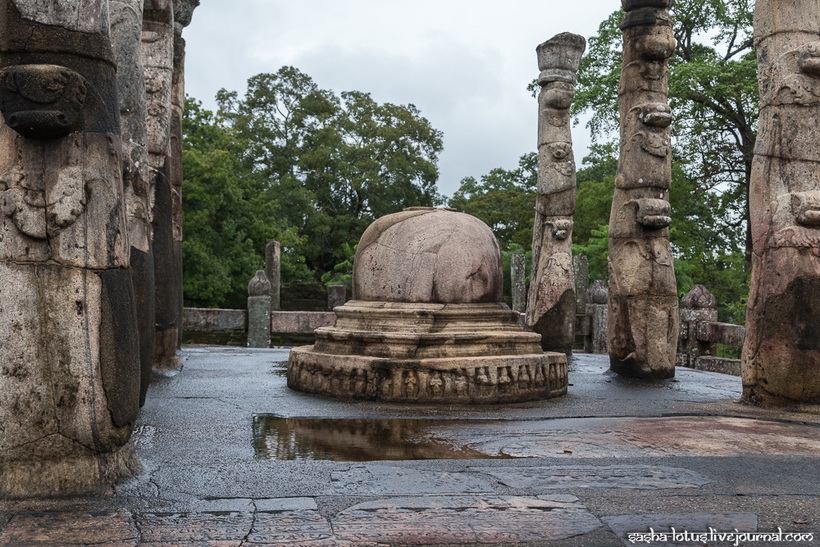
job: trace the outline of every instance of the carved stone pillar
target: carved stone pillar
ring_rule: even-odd
[[[621,26],[624,36],[623,70],[621,75],[619,95],[621,126],[621,147],[609,228],[609,261],[608,342],[611,369],[621,375],[642,378],[668,378],[674,376],[679,317],[675,275],[668,230],[670,219],[669,191],[671,180],[670,126],[672,118],[668,102],[668,59],[676,48],[671,19],[667,11],[674,0],[621,0],[626,13]]]
[[[742,363],[743,399],[748,402],[766,405],[785,405],[797,403],[820,403],[820,142],[817,129],[820,122],[820,5],[816,2],[801,2],[778,0],[758,0],[755,10],[755,44],[758,58],[761,114],[750,187],[750,216],[753,244],[753,266]]]
[[[145,0],[142,39],[142,49],[147,98],[147,126],[151,192],[153,196],[152,225],[155,283],[155,334],[154,370],[176,369],[179,363],[176,354],[179,330],[181,323],[178,311],[178,292],[179,282],[174,250],[174,238],[172,221],[173,205],[171,182],[172,161],[171,156],[171,102],[172,94],[174,30],[173,5],[172,0]]]
[[[146,144],[147,137],[145,125],[147,115],[144,70],[142,60],[141,42],[143,13],[143,0],[111,0],[111,39],[117,65],[117,80],[123,148],[123,181],[128,222],[131,274],[134,288],[140,349],[141,372],[140,405],[144,403],[151,376],[155,341],[154,264],[151,242],[152,200],[149,191],[150,174]]]
[[[139,353],[123,190],[116,68],[111,48],[108,1],[47,3],[31,0],[1,0],[0,7],[0,141],[0,331],[5,336],[0,353],[0,498],[75,494],[98,491],[140,467],[130,438],[138,412],[140,382]]]
[[[539,98],[538,177],[536,209],[533,236],[533,268],[525,321],[527,328],[542,335],[541,345],[544,350],[571,353],[573,343],[576,303],[572,259],[572,219],[575,211],[576,195],[576,173],[572,147],[569,110],[574,96],[575,77],[586,43],[584,37],[564,32],[538,46],[537,50],[540,73],[538,82],[541,87]]]

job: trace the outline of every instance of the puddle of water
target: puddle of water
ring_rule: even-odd
[[[456,426],[460,421],[450,420],[410,419],[336,419],[284,418],[272,415],[254,415],[253,420],[253,444],[256,458],[279,460],[314,460],[357,461],[447,459],[506,459],[512,457],[496,453],[490,454],[473,449],[469,445],[455,443],[435,434],[436,426]]]

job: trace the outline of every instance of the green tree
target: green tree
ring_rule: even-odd
[[[185,175],[183,186],[183,283],[185,302],[187,306],[245,308],[248,282],[256,271],[264,266],[263,248],[273,238],[288,246],[299,242],[295,229],[283,222],[277,202],[260,199],[257,179],[252,170],[242,163],[242,152],[247,144],[225,128],[218,117],[191,98],[187,98],[183,124],[183,167]],[[285,254],[282,269],[291,273],[304,268]]]
[[[497,168],[482,176],[479,182],[473,176],[462,179],[460,186],[448,203],[449,207],[473,215],[485,222],[492,229],[503,251],[515,249],[531,250],[537,182],[537,154],[533,152],[520,157],[518,168],[511,170]]]
[[[443,148],[441,132],[433,128],[414,105],[379,104],[369,94],[356,91],[341,93],[339,97],[331,91],[320,89],[309,76],[292,67],[284,67],[274,74],[261,74],[250,78],[244,99],[235,92],[220,91],[217,97],[221,113],[237,136],[247,142],[245,160],[263,183],[261,189],[265,199],[278,201],[289,224],[297,227],[301,238],[295,245],[295,253],[303,257],[308,268],[320,275],[345,260],[343,244],[353,245],[369,223],[378,217],[411,206],[431,206],[442,202],[436,190],[438,155]]]
[[[753,0],[679,0],[672,10],[677,48],[670,61],[669,82],[670,105],[674,112],[673,139],[676,165],[697,187],[698,195],[706,198],[707,193],[719,197],[717,201],[706,200],[720,213],[713,217],[729,233],[735,233],[737,227],[746,226],[746,231],[739,234],[748,259],[752,250],[748,224],[748,192],[756,133],[759,99],[752,36]],[[587,54],[582,59],[573,114],[592,113],[588,125],[594,139],[601,143],[611,138],[618,127],[618,87],[622,61],[622,35],[618,26],[624,14],[619,9],[599,26],[598,34],[590,39]]]

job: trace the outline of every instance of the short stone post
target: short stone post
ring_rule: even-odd
[[[607,304],[609,293],[607,285],[602,280],[596,280],[588,290],[587,295],[586,315],[590,316],[590,334],[585,337],[584,344],[585,352],[596,354],[608,354],[607,339]]]
[[[335,307],[344,305],[346,299],[347,293],[345,285],[330,285],[327,287],[328,291],[328,308],[331,312]]]
[[[512,310],[523,313],[526,309],[526,282],[525,259],[525,255],[521,253],[516,253],[511,256],[511,279],[512,301]]]
[[[680,361],[683,366],[693,367],[698,358],[705,355],[716,356],[716,343],[702,342],[697,339],[697,324],[701,322],[717,322],[717,305],[716,298],[705,286],[698,284],[681,299],[680,306],[680,322],[688,336],[681,341],[681,352]]]
[[[587,294],[589,284],[589,277],[588,256],[581,254],[573,256],[573,267],[576,289],[576,314],[586,314]]]
[[[281,276],[280,272],[281,258],[281,249],[280,242],[276,241],[271,241],[266,245],[265,254],[266,258],[265,263],[265,272],[271,285],[271,311],[281,310]]]
[[[263,270],[259,270],[249,283],[248,290],[248,319],[247,346],[254,348],[269,348],[271,335],[271,318],[270,314],[271,304],[271,284]]]

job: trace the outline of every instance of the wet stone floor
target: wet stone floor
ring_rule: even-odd
[[[568,396],[556,400],[481,408],[461,406],[430,407],[328,400],[288,390],[283,372],[288,349],[257,350],[192,346],[183,348],[183,369],[176,376],[155,378],[133,438],[144,470],[101,496],[40,500],[0,500],[0,545],[212,545],[617,545],[820,545],[820,415],[806,410],[764,410],[739,404],[740,378],[679,368],[675,380],[645,382],[623,379],[608,373],[606,356],[577,355],[571,359]],[[773,542],[763,536],[780,528],[802,540]],[[654,530],[656,537],[639,535]]]

